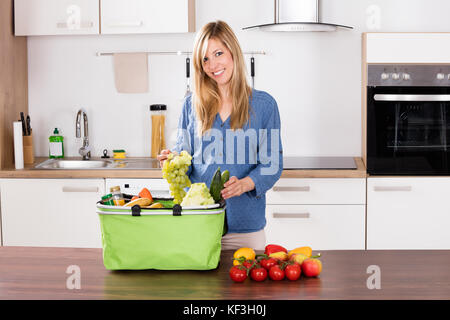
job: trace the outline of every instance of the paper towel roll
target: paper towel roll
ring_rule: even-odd
[[[22,123],[21,121],[17,121],[13,123],[14,135],[14,144],[15,168],[18,169],[22,169],[24,168],[23,147],[23,138]]]

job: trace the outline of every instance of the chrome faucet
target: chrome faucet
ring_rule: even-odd
[[[79,149],[79,153],[83,158],[83,160],[89,160],[91,156],[88,137],[88,120],[86,112],[84,109],[80,109],[77,114],[76,119],[76,138],[80,138],[81,136],[81,116],[83,116],[84,127],[84,131],[83,146]]]

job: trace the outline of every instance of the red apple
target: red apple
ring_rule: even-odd
[[[289,260],[298,263],[300,265],[309,257],[303,254],[298,253],[294,253],[290,256]]]
[[[302,265],[301,263],[302,272],[305,276],[310,277],[316,277],[321,273],[322,269],[322,264],[320,260],[312,258],[303,261]]]

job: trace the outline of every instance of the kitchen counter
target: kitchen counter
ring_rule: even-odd
[[[231,266],[232,251],[222,251],[221,263],[218,269],[207,271],[159,271],[155,270],[135,271],[108,271],[103,266],[101,249],[14,247],[0,247],[0,299],[143,299],[216,300],[225,299],[230,300],[269,299],[273,300],[310,299],[450,299],[450,250],[406,251],[322,251],[323,272],[318,278],[302,278],[297,281],[273,281],[268,279],[263,282],[255,282],[248,279],[243,283],[234,283],[229,279],[228,272]],[[381,274],[381,289],[367,289],[367,281],[372,274],[367,272],[367,268],[372,265],[379,266]],[[78,266],[81,274],[81,289],[67,289],[66,284],[72,273],[66,273],[67,268],[74,265]]]
[[[48,159],[43,157],[35,159],[35,164],[31,165],[26,165],[24,169],[17,170],[13,167],[0,170],[0,178],[40,178],[44,179],[49,178],[162,178],[161,170],[157,169],[144,170],[124,169],[104,169],[98,170],[94,169],[70,170],[44,170],[34,169],[35,165]],[[361,158],[354,158],[358,169],[352,170],[284,170],[282,174],[281,178],[366,178],[366,169]]]

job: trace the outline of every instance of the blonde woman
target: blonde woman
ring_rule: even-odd
[[[186,150],[193,156],[192,163],[188,173],[192,183],[205,182],[208,186],[218,166],[222,171],[229,170],[231,177],[222,190],[222,196],[227,202],[226,217],[228,232],[222,239],[222,249],[236,249],[242,247],[248,247],[256,249],[264,249],[266,240],[264,230],[266,224],[265,213],[266,202],[265,194],[280,177],[282,169],[282,148],[280,136],[280,117],[276,101],[268,93],[252,89],[247,83],[245,63],[239,43],[232,29],[223,20],[206,24],[198,33],[195,40],[193,52],[194,81],[195,85],[194,93],[185,100],[179,122],[179,130],[176,145],[172,150],[163,150],[158,157],[162,165],[169,153]]]

